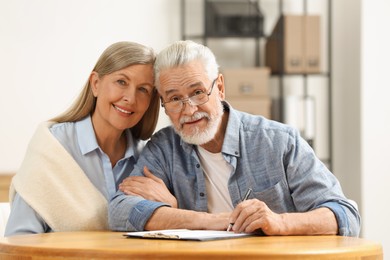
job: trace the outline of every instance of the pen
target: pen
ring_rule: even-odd
[[[251,187],[250,189],[249,187],[244,197],[243,201],[247,200],[249,197],[252,191]],[[234,224],[235,223],[230,223],[227,229],[228,232],[231,230]]]

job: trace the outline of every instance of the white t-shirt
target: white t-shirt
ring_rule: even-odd
[[[233,208],[231,198],[228,189],[228,181],[230,176],[233,169],[231,165],[227,163],[223,157],[222,153],[212,153],[197,145],[198,150],[198,154],[201,162],[201,165],[205,174],[207,196],[208,200],[208,212],[211,213],[232,212]]]

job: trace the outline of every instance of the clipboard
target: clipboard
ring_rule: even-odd
[[[254,236],[254,234],[246,233],[237,233],[226,231],[204,230],[199,230],[177,229],[173,229],[169,230],[146,231],[136,232],[129,232],[124,234],[125,237],[130,238],[156,239],[180,240],[191,241],[206,241],[226,239],[239,238],[245,237]]]

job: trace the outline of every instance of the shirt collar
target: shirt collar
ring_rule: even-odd
[[[89,114],[88,116],[81,120],[76,122],[76,128],[78,141],[82,154],[84,155],[94,150],[99,148],[96,138],[96,136],[93,127],[91,117]]]
[[[129,158],[133,156],[135,156],[135,148],[137,144],[134,142],[132,134],[129,128],[125,130],[127,141],[127,146],[124,158]]]
[[[78,141],[80,149],[83,155],[100,148],[98,144],[92,123],[91,115],[88,116],[81,120],[76,122],[76,128]],[[130,130],[126,128],[127,147],[124,158],[128,158],[134,156],[134,143],[132,135]]]
[[[230,105],[230,104],[225,101],[223,101],[224,110],[230,111],[229,112],[229,116],[226,130],[222,149],[222,153],[229,154],[233,156],[240,156],[240,148],[239,144],[240,144],[239,138],[240,138],[241,123],[241,119],[239,114],[237,110],[233,109]]]

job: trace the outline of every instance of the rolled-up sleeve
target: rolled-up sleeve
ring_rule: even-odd
[[[156,209],[163,206],[171,206],[164,203],[151,201],[143,199],[142,197],[126,195],[122,192],[118,191],[111,201],[109,205],[109,226],[111,230],[118,231],[143,231],[145,225]]]
[[[142,200],[144,201],[141,201],[131,210],[129,218],[129,222],[131,226],[135,227],[136,230],[140,231],[144,230],[144,227],[146,223],[152,215],[157,208],[164,206],[168,206],[170,205],[164,203],[151,201],[147,200]]]
[[[287,176],[290,190],[292,191],[294,203],[298,211],[303,212],[311,210],[315,208],[326,207],[330,209],[335,215],[338,225],[338,235],[345,236],[358,236],[360,231],[360,216],[356,205],[350,200],[345,197],[340,184],[336,176],[332,173],[327,168],[316,156],[312,148],[300,137],[298,132],[295,130],[290,133],[288,149],[286,157],[287,167]]]
[[[359,235],[360,227],[360,216],[357,209],[355,207],[351,202],[339,201],[337,202],[328,202],[321,205],[321,207],[326,207],[330,209],[334,214],[336,218],[338,225],[338,235],[343,236],[353,236],[357,237]]]

